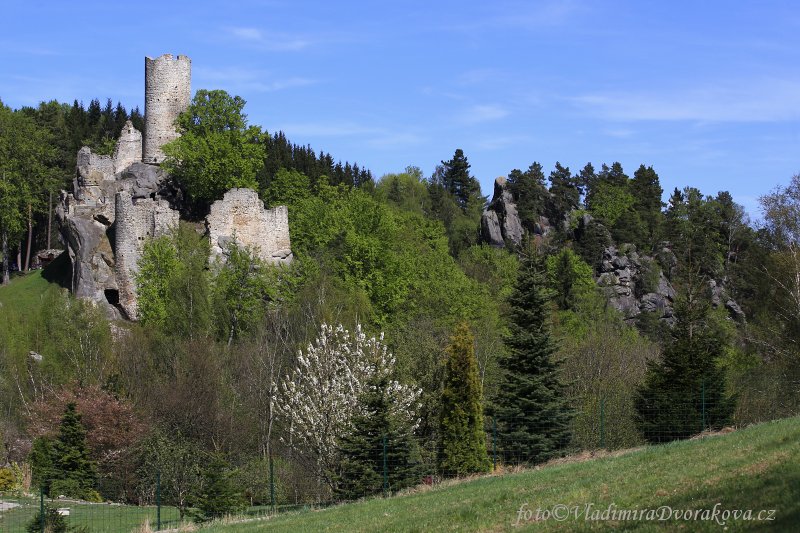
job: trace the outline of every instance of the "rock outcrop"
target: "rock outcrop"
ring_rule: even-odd
[[[516,246],[521,244],[524,232],[515,202],[504,177],[498,177],[495,181],[492,200],[482,214],[481,223],[481,240],[495,247],[503,247],[507,245]],[[536,226],[535,235],[544,236],[549,233],[550,227],[549,221],[545,217],[541,217]]]
[[[654,313],[659,319],[670,323],[674,322],[673,305],[676,295],[672,286],[655,260],[647,255],[639,255],[634,245],[628,244],[618,247],[610,246],[604,250],[597,283],[603,290],[612,306],[623,314],[625,320],[631,320],[643,312]]]

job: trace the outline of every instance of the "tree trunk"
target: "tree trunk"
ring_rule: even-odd
[[[25,260],[24,271],[27,272],[29,271],[30,263],[30,259],[32,243],[33,232],[32,219],[32,207],[30,203],[28,206],[28,233],[26,249],[25,256]]]
[[[22,252],[23,244],[21,240],[18,244],[17,249],[16,265],[17,271],[21,271],[22,269]]]
[[[10,280],[9,271],[8,244],[7,233],[4,228],[2,235],[2,285],[8,284]]]
[[[52,196],[53,194],[51,190],[49,193],[48,210],[48,220],[47,233],[46,231],[47,237],[46,241],[47,243],[46,249],[51,250],[51,238],[52,216]]]

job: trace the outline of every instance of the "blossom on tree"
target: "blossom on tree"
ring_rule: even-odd
[[[359,324],[352,333],[340,325],[321,324],[319,336],[303,350],[299,350],[296,367],[280,382],[282,400],[278,405],[278,413],[289,422],[289,446],[309,452],[316,459],[319,475],[332,485],[331,473],[336,469],[339,441],[352,430],[352,419],[362,408],[358,398],[365,392],[371,377],[379,374],[389,377],[393,415],[407,417],[417,427],[416,409],[421,390],[401,383],[393,379],[395,359],[383,342],[383,333],[378,337],[367,337]]]

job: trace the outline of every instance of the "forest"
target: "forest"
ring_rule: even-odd
[[[53,212],[61,190],[71,190],[80,146],[109,154],[126,120],[142,129],[142,114],[118,104],[44,102],[34,108],[11,109],[0,102],[0,231],[4,280],[0,294],[0,467],[0,491],[22,484],[89,500],[150,504],[158,474],[164,497],[182,511],[198,507],[213,515],[274,500],[298,504],[354,499],[445,478],[489,471],[500,463],[534,465],[579,450],[624,448],[691,437],[699,432],[800,414],[800,176],[786,176],[786,185],[763,193],[756,223],[727,191],[702,191],[689,185],[665,195],[654,167],[644,165],[626,171],[619,162],[594,162],[574,171],[558,163],[549,172],[531,155],[521,157],[519,169],[500,169],[523,229],[522,241],[490,245],[482,235],[480,219],[490,203],[461,148],[447,155],[429,175],[415,166],[375,179],[369,170],[247,123],[244,100],[221,91],[199,91],[176,125],[183,136],[165,147],[165,167],[182,195],[182,221],[171,234],[146,242],[136,280],[141,320],[111,322],[94,306],[68,294],[69,262],[65,253],[38,272],[38,250],[62,248]],[[293,264],[279,267],[260,263],[251,251],[231,245],[225,265],[209,264],[209,242],[197,226],[211,203],[233,186],[255,189],[268,207],[288,205]],[[629,296],[642,301],[663,279],[674,293],[668,311],[626,315],[610,304],[609,249],[620,251],[613,261],[639,261]],[[47,280],[35,295],[9,291],[36,274]],[[276,483],[265,482],[274,468]]]

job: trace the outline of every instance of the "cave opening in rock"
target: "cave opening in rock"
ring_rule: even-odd
[[[108,303],[115,306],[119,305],[120,301],[119,296],[119,291],[116,289],[105,289],[104,292],[105,297]]]

